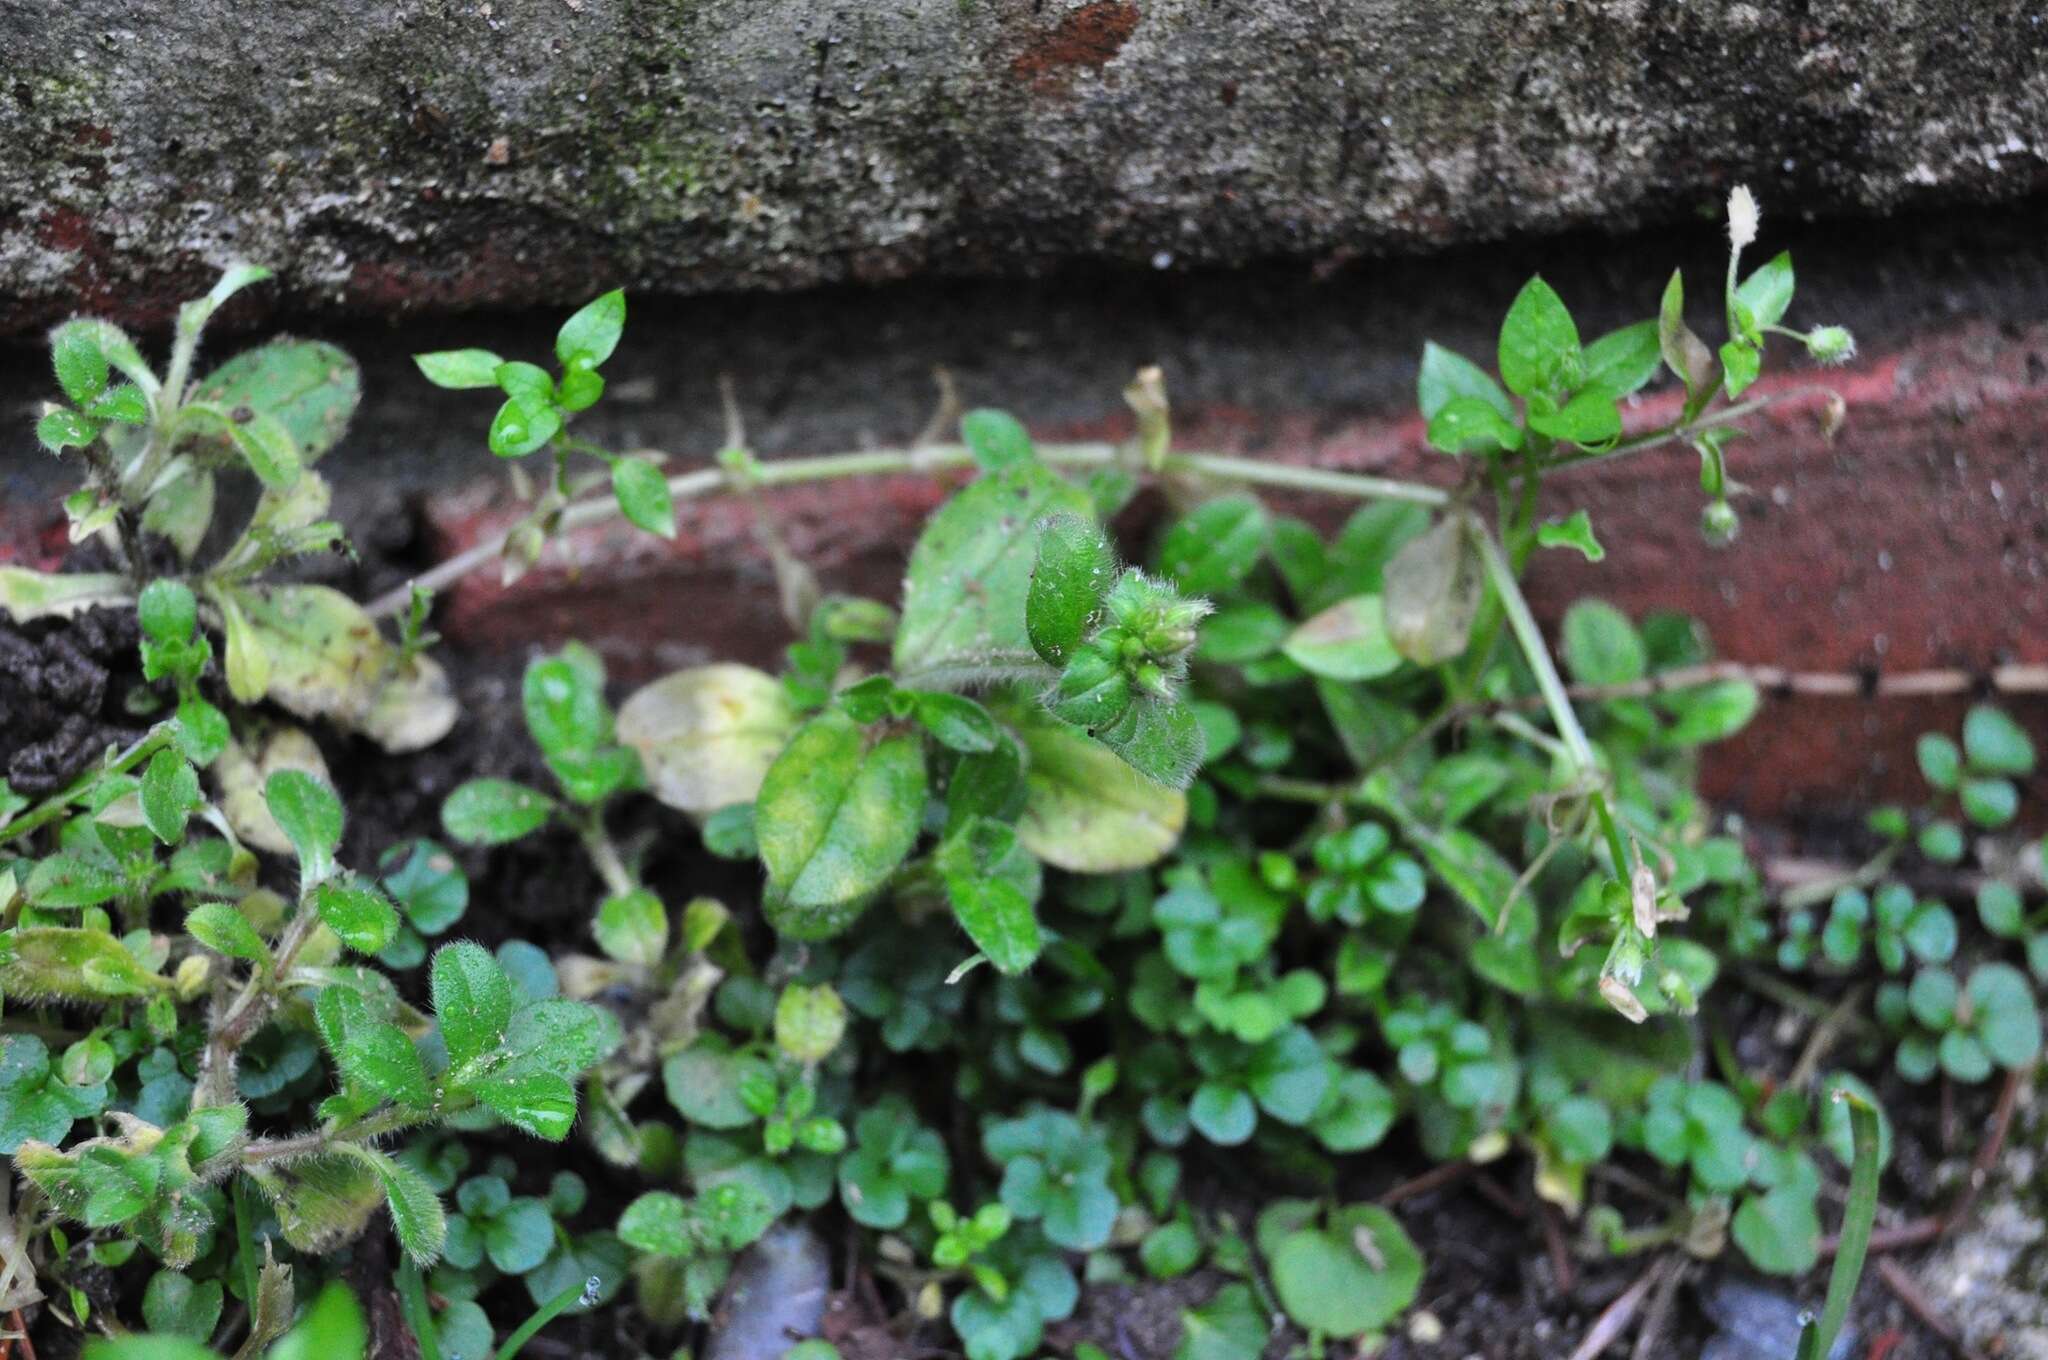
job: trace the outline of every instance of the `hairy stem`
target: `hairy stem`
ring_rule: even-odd
[[[1451,494],[1437,487],[1374,476],[1201,453],[1180,453],[1166,457],[1164,472],[1206,475],[1256,485],[1370,499],[1389,499],[1430,506],[1447,505]],[[760,488],[854,477],[937,471],[972,466],[972,455],[963,444],[933,445],[760,462],[750,472],[744,485]],[[366,606],[372,617],[393,616],[409,606],[411,584],[437,591],[498,559],[510,531],[470,547]],[[667,479],[672,502],[743,489],[741,482],[722,468],[699,468]],[[1123,457],[1120,445],[1104,442],[1041,445],[1037,453],[1047,463],[1065,466],[1107,466]],[[621,513],[614,497],[602,495],[572,503],[561,512],[556,527],[563,533],[615,518]]]

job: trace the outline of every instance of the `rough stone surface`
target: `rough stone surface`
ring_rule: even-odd
[[[1619,228],[1707,213],[1734,181],[1751,180],[1769,203],[1828,213],[2007,198],[2048,184],[2048,21],[2034,0],[1807,0],[1802,4],[1387,0],[1303,4],[1160,0],[360,0],[311,5],[272,0],[0,0],[0,330],[24,328],[81,306],[149,319],[231,256],[277,264],[293,304],[392,312],[425,306],[559,302],[621,280],[646,293],[788,287],[938,273],[1012,272],[1088,260],[1177,268],[1279,257],[1322,260],[1584,226]]]

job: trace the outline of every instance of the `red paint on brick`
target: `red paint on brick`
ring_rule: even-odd
[[[1042,92],[1056,92],[1063,89],[1076,69],[1099,69],[1115,58],[1135,29],[1141,16],[1136,5],[1123,0],[1096,0],[1062,16],[1051,32],[1035,36],[1011,62],[1011,74]]]

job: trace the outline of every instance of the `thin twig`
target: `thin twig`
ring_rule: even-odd
[[[1688,1272],[1686,1263],[1681,1258],[1660,1279],[1643,1319],[1632,1354],[1632,1360],[1651,1360],[1655,1355],[1669,1352],[1664,1343],[1664,1334],[1675,1300],[1678,1289]]]
[[[1852,988],[1814,1027],[1794,1066],[1786,1079],[1786,1086],[1795,1090],[1804,1088],[1813,1077],[1835,1041],[1846,1031],[1860,1027],[1860,1011],[1871,989],[1867,983]]]
[[[1390,1207],[1407,1199],[1434,1191],[1453,1184],[1474,1172],[1476,1168],[1470,1160],[1460,1159],[1441,1164],[1388,1190],[1374,1201],[1381,1207]]]
[[[1876,1269],[1880,1279],[1919,1322],[1948,1345],[1953,1351],[1969,1360],[1977,1360],[1977,1354],[1902,1266],[1889,1257],[1877,1261]]]
[[[1661,1257],[1651,1263],[1641,1276],[1603,1310],[1572,1355],[1570,1360],[1592,1360],[1623,1335],[1650,1291],[1672,1263],[1670,1257]]]
[[[1576,1290],[1576,1272],[1569,1248],[1558,1220],[1560,1211],[1547,1200],[1539,1200],[1538,1215],[1557,1293],[1568,1297]]]

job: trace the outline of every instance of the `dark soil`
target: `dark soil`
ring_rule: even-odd
[[[1552,1360],[1570,1353],[1601,1313],[1646,1269],[1649,1259],[1572,1261],[1561,1281],[1525,1157],[1513,1154],[1436,1190],[1403,1198],[1396,1209],[1430,1266],[1416,1308],[1379,1354],[1386,1360]],[[0,765],[17,791],[34,796],[56,789],[109,745],[133,740],[144,724],[123,705],[140,683],[132,613],[94,609],[72,620],[0,627]],[[461,719],[446,741],[414,756],[387,757],[366,742],[316,730],[350,813],[344,860],[367,868],[386,847],[419,835],[439,836],[439,804],[461,780],[489,774],[547,785],[547,775],[523,728],[517,679],[525,658],[443,652],[461,697]],[[571,835],[549,833],[491,851],[459,852],[471,880],[471,905],[457,932],[489,944],[519,937],[558,955],[588,950],[587,921],[601,887]],[[1884,1186],[1885,1222],[1902,1222],[1947,1206],[1990,1113],[1995,1091],[1908,1088],[1889,1078],[1879,1086],[1895,1129],[1895,1156]],[[1179,1342],[1181,1309],[1204,1302],[1222,1277],[1202,1271],[1181,1281],[1090,1286],[1074,1318],[1054,1329],[1048,1343],[1063,1353],[1085,1339],[1122,1360],[1167,1360]],[[756,887],[751,872],[704,856],[686,819],[641,798],[613,829],[624,845],[645,853],[649,879],[673,902],[706,893],[743,905]],[[828,1315],[828,1330],[850,1360],[956,1355],[944,1325],[905,1326],[905,1301],[856,1268]],[[1794,1065],[1809,1028],[1729,982],[1716,990],[1715,1021],[1726,1026],[1738,1060],[1750,1072],[1785,1072]],[[500,1150],[521,1160],[520,1191],[541,1193],[556,1166],[569,1161],[592,1185],[580,1228],[607,1226],[643,1183],[579,1152],[549,1153],[509,1136],[501,1147],[479,1146],[477,1162]],[[529,1350],[544,1359],[663,1350],[677,1339],[647,1336],[631,1308],[611,1307],[591,1316],[558,1320]],[[1896,1328],[1901,1334],[1890,1360],[1919,1360],[1946,1352],[1869,1273],[1854,1313],[1860,1355]],[[354,1248],[349,1273],[370,1295],[380,1360],[410,1360],[414,1353],[388,1293],[389,1256],[380,1234]],[[415,540],[404,515],[385,516],[367,562],[311,572],[359,595],[403,579]],[[1197,1154],[1188,1158],[1187,1185],[1198,1203],[1231,1207],[1247,1230],[1262,1198],[1291,1188],[1246,1186],[1240,1166]],[[1400,1137],[1342,1169],[1350,1198],[1375,1198],[1431,1168],[1421,1151]],[[1694,1265],[1658,1344],[1635,1354],[1691,1360],[1710,1331],[1693,1289],[1723,1265]],[[144,1277],[137,1265],[87,1281],[104,1305],[132,1300]],[[1654,1220],[1657,1206],[1597,1180],[1588,1197],[1611,1200],[1636,1224]],[[33,1328],[42,1356],[67,1360],[77,1336],[42,1320]],[[525,1291],[513,1283],[484,1301],[500,1319],[525,1315]],[[1861,1071],[1887,1070],[1883,1053],[1849,1044],[1836,1057]],[[817,1224],[830,1242],[853,1241],[831,1210]],[[1846,1178],[1835,1167],[1836,1192],[1824,1201],[1824,1220],[1835,1220]],[[1826,1281],[1818,1270],[1796,1296],[1816,1306]],[[651,1116],[660,1102],[658,1082],[637,1113]],[[1572,1227],[1552,1218],[1566,1242]]]

